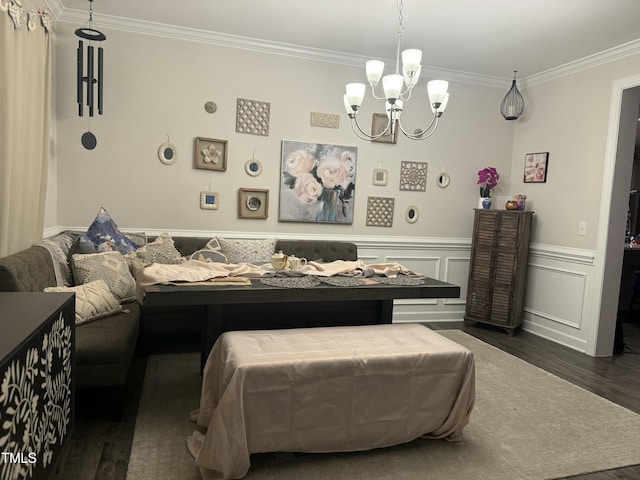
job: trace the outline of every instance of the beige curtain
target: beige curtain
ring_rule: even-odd
[[[43,27],[39,17],[35,17],[36,28],[29,31],[25,15],[20,29],[16,29],[8,12],[0,11],[0,258],[28,247],[42,239],[50,143],[49,132],[51,109],[51,69],[50,36]],[[22,0],[23,10],[34,12],[43,7],[37,0]]]

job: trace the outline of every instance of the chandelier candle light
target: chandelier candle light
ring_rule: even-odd
[[[385,110],[388,120],[385,129],[379,134],[369,135],[362,130],[357,120],[357,114],[362,104],[366,90],[366,85],[362,83],[350,83],[346,85],[346,93],[344,97],[345,109],[351,121],[354,132],[358,137],[364,140],[376,140],[386,135],[390,135],[394,139],[398,126],[404,135],[413,140],[422,140],[428,138],[435,133],[439,119],[446,108],[449,96],[448,91],[448,82],[443,80],[433,80],[428,83],[427,90],[433,117],[430,124],[424,129],[417,129],[414,133],[410,133],[405,130],[400,122],[400,118],[404,103],[410,99],[413,88],[417,85],[421,71],[421,65],[422,51],[418,49],[409,49],[402,51],[402,73],[400,69],[400,53],[401,37],[403,29],[402,21],[403,1],[398,0],[399,23],[397,29],[396,69],[394,74],[382,76],[384,69],[384,62],[377,60],[370,60],[366,62],[366,73],[373,97],[379,100],[385,100]],[[384,96],[378,96],[375,91],[377,85],[382,77]]]

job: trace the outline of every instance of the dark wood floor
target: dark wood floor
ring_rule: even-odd
[[[626,347],[623,354],[605,358],[592,358],[520,330],[511,337],[501,330],[485,326],[466,326],[462,323],[428,324],[433,329],[447,329],[458,328],[513,355],[640,414],[640,320],[630,319],[623,324]],[[77,396],[77,409],[75,426],[53,480],[125,480],[127,467],[146,362],[146,357],[138,357],[134,362],[125,394],[124,410],[120,421],[112,421],[110,406],[111,397],[104,391],[78,391]],[[640,465],[630,467],[570,477],[574,480],[627,480],[640,479]],[[200,345],[199,340],[193,337],[179,337],[172,335],[168,341],[158,338],[154,343],[154,351],[197,351]]]

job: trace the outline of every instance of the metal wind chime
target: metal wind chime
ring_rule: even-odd
[[[103,73],[104,57],[102,45],[97,48],[97,59],[92,42],[101,42],[106,40],[106,36],[95,28],[93,20],[93,0],[89,0],[90,9],[88,22],[80,28],[75,31],[75,35],[79,37],[77,52],[77,94],[78,112],[80,117],[84,116],[84,107],[87,106],[89,117],[94,117],[96,102],[99,116],[103,114]],[[96,137],[91,131],[89,118],[89,130],[82,135],[81,140],[82,144],[86,149],[91,150],[95,148],[97,143]],[[87,40],[86,55],[83,40]]]

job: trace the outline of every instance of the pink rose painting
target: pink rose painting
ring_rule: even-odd
[[[280,198],[279,221],[335,223],[351,224],[353,221],[357,147],[289,141],[282,141],[282,164]]]

